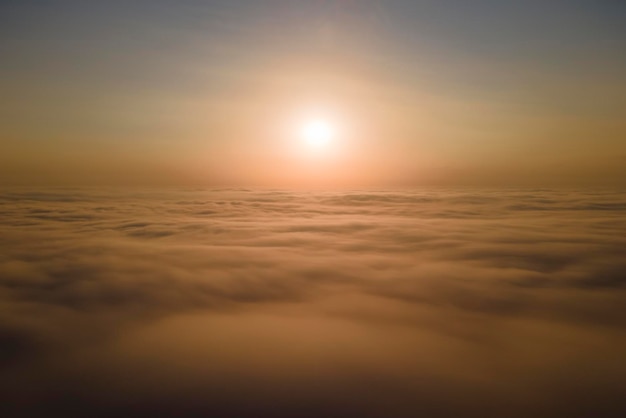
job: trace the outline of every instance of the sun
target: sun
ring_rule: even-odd
[[[317,147],[321,147],[326,145],[334,139],[336,134],[336,127],[330,121],[323,119],[312,119],[303,123],[300,128],[300,135],[302,139],[312,146]]]

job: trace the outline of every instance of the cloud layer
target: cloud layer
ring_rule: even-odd
[[[67,189],[5,191],[0,197],[0,397],[14,417],[64,416],[291,417],[348,416],[380,417],[449,416],[491,417],[624,416],[623,386],[626,373],[626,197],[623,193],[537,190],[450,190],[304,193],[248,190],[101,192]]]

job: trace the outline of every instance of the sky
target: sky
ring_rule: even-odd
[[[623,24],[626,8],[621,1],[428,1],[323,0],[127,1],[94,2],[57,0],[48,2],[0,1],[0,182],[4,185],[243,186],[278,188],[410,187],[425,185],[522,186],[623,186],[626,178],[626,31]],[[306,148],[299,128],[307,119],[320,117],[332,124],[336,134],[324,150]]]
[[[109,0],[0,0],[0,416],[13,418],[156,417],[316,418],[323,417],[405,418],[496,418],[625,417],[626,331],[626,3],[622,0],[334,0]]]

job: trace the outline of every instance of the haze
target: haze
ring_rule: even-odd
[[[0,69],[0,180],[5,185],[138,185],[249,186],[303,188],[373,187],[434,185],[523,186],[623,186],[626,163],[626,110],[624,5],[617,1],[586,1],[442,1],[190,1],[108,1],[104,2],[54,1],[38,5],[26,2],[4,2],[0,5],[2,65]],[[342,150],[330,158],[312,163],[295,152],[288,128],[302,113],[319,110],[333,115],[347,130],[339,140]]]
[[[0,418],[624,418],[626,409],[626,2],[607,0],[250,0],[0,1]]]

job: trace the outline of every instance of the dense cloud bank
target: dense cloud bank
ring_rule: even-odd
[[[138,192],[62,190],[48,191],[16,190],[0,193],[0,403],[10,417],[156,417],[270,417],[360,416],[365,417],[611,417],[626,416],[626,193],[525,190],[306,193],[243,190]]]

